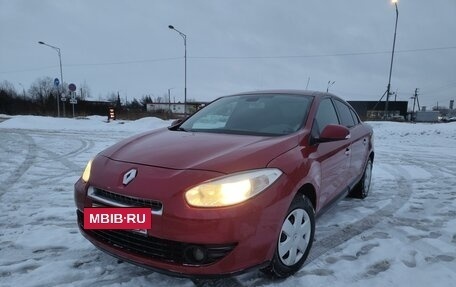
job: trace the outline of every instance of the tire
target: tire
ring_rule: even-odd
[[[369,195],[370,187],[371,187],[372,169],[373,166],[372,159],[369,159],[366,164],[363,175],[361,179],[351,192],[350,195],[351,197],[363,199],[367,197]]]
[[[266,274],[279,278],[284,278],[293,274],[301,268],[307,257],[311,248],[313,242],[315,229],[315,213],[311,203],[304,195],[297,194],[293,200],[288,210],[280,231],[276,245],[276,250],[269,266],[262,270]]]

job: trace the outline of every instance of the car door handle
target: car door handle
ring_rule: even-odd
[[[348,148],[346,148],[345,153],[345,155],[349,156],[350,154],[350,149]]]

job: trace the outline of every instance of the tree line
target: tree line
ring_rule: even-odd
[[[22,89],[17,90],[11,82],[5,80],[0,83],[0,114],[19,115],[27,114],[32,115],[57,116],[57,97],[63,93],[66,95],[67,100],[65,104],[68,111],[71,106],[68,102],[70,92],[67,83],[56,87],[52,78],[48,77],[41,77],[34,81],[28,89],[21,85]],[[99,104],[92,104],[84,101],[91,96],[90,89],[86,82],[78,85],[77,91],[75,93],[75,97],[78,101],[77,110],[77,115],[105,115],[108,106],[115,107],[118,113],[123,113],[132,112],[141,113],[146,112],[146,107],[148,103],[164,102],[166,97],[154,97],[151,95],[144,95],[139,100],[135,98],[129,102],[121,100],[119,93],[112,92],[106,95],[106,100],[97,102]],[[61,114],[62,116],[62,101],[60,103]],[[67,112],[68,117],[71,114]]]

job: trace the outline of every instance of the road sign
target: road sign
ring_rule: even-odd
[[[66,97],[61,97],[61,101],[64,102],[66,101]]]
[[[72,105],[77,104],[77,100],[73,98],[72,98],[69,100],[70,104],[74,104]]]
[[[59,86],[60,82],[58,78],[55,78],[54,81],[54,86],[57,86],[55,87]]]
[[[72,83],[71,84],[70,83],[68,87],[69,89],[69,90],[73,92],[76,91],[76,85]]]

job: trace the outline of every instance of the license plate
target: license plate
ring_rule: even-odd
[[[134,230],[138,233],[145,234],[147,235],[147,229],[151,229],[152,225],[151,209],[139,207],[138,208],[126,207],[89,207],[84,209],[84,229],[106,229],[129,230]]]

